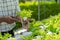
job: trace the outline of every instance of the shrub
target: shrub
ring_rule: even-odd
[[[7,40],[9,36],[10,38],[11,36],[11,35],[7,33],[3,36],[0,32],[0,40]]]
[[[0,40],[17,40],[15,38],[11,37],[11,34],[7,33],[6,32],[3,36],[0,32]]]
[[[59,32],[60,28],[60,12],[59,14],[55,16],[51,16],[50,18],[43,20],[42,21],[45,26],[46,30],[49,30],[53,32],[57,32],[55,33]]]
[[[41,20],[47,18],[51,15],[53,15],[53,16],[58,14],[60,11],[60,3],[56,3],[48,2],[41,2],[40,5],[40,18]],[[25,10],[24,9],[33,11],[32,14],[32,18],[36,19],[37,21],[38,17],[38,2],[28,2],[24,3],[21,3],[19,4],[21,8],[21,10]]]
[[[36,21],[35,21],[31,23],[30,22],[30,27],[29,31],[33,32],[32,33],[31,35],[24,37],[26,36],[23,36],[21,37],[25,40],[30,40],[28,39],[33,40],[60,40],[60,14],[59,14],[55,16],[51,16],[50,18],[40,21],[42,22]],[[42,26],[43,28],[40,27]],[[42,24],[43,24],[44,25],[42,25]],[[39,25],[40,25],[40,26],[39,27]]]

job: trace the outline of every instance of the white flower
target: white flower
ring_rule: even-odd
[[[49,30],[47,34],[54,34],[50,31]]]

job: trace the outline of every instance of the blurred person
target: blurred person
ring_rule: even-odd
[[[6,33],[12,34],[13,37],[14,35],[13,28],[14,28],[16,24],[14,19],[12,18],[17,18],[15,19],[20,20],[18,14],[17,16],[16,12],[20,12],[20,9],[18,5],[19,1],[17,0],[0,0],[0,31],[2,34],[3,36],[5,32]]]

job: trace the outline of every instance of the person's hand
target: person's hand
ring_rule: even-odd
[[[5,16],[4,19],[4,21],[10,24],[14,22],[13,18],[10,16]]]
[[[12,17],[14,16],[10,16],[15,20],[19,22],[21,22],[22,17],[21,19],[21,17],[17,15],[17,16]]]

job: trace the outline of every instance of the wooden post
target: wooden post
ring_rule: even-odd
[[[38,0],[38,19],[40,22],[40,0]]]

